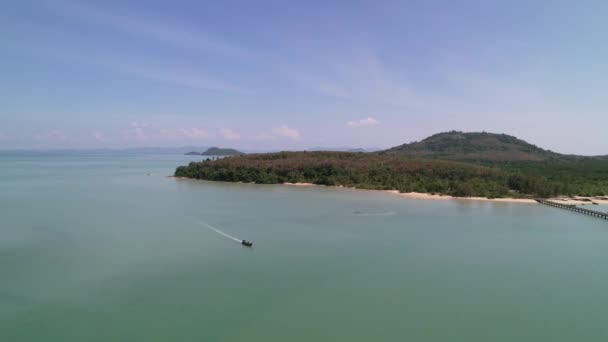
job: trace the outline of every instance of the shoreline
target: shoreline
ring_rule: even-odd
[[[339,188],[344,188],[354,190],[367,191],[382,192],[405,198],[431,200],[454,200],[477,201],[497,202],[508,203],[516,203],[537,204],[536,200],[529,198],[510,198],[506,197],[502,198],[494,198],[492,199],[484,197],[456,197],[448,195],[444,195],[416,192],[402,193],[397,190],[372,190],[341,186],[328,186],[309,183],[284,183],[280,185],[307,187],[314,186],[319,186]],[[548,198],[548,200],[560,203],[579,205],[588,205],[592,206],[594,202],[601,205],[608,205],[608,198],[587,197],[581,196],[567,197],[562,196],[558,197]]]
[[[592,206],[594,202],[600,205],[608,205],[608,198],[604,196],[599,196],[602,198],[594,197],[574,196],[573,198],[560,196],[561,197],[550,198],[549,200],[559,203],[567,204],[582,205],[588,205]]]
[[[397,190],[375,190],[341,186],[331,186],[319,185],[311,183],[283,183],[282,185],[305,187],[317,186],[321,186],[337,188],[341,188],[353,190],[364,191],[381,192],[404,198],[430,200],[455,200],[478,201],[500,202],[507,203],[515,203],[538,204],[534,199],[518,198],[499,198],[491,199],[483,197],[456,197],[448,195],[440,195],[436,194],[412,192],[406,193],[402,193]]]
[[[407,198],[417,199],[432,200],[453,200],[476,201],[496,202],[507,203],[517,203],[534,204],[538,204],[535,199],[523,198],[494,198],[492,199],[484,197],[456,197],[448,195],[442,195],[423,193],[412,192],[408,193],[401,193],[396,190],[386,190],[385,192],[391,193],[396,196]]]
[[[449,200],[478,201],[508,203],[538,204],[535,199],[527,198],[494,198],[492,199],[484,197],[456,197],[448,195],[444,195],[416,192],[402,193],[397,190],[383,190],[363,189],[352,187],[346,187],[341,185],[333,186],[322,185],[311,183],[285,183],[275,184],[298,187],[316,187],[337,188],[361,191],[380,192],[404,198],[427,200]],[[561,196],[550,198],[548,200],[560,203],[578,205],[586,205],[593,206],[593,203],[608,205],[608,197],[600,198],[594,197],[574,196],[573,198]],[[190,179],[186,177],[167,176],[167,178],[179,180]]]

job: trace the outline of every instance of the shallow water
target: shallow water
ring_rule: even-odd
[[[608,335],[605,315],[608,311],[608,222],[541,205],[463,201],[429,201],[408,199],[381,193],[340,189],[216,183],[167,179],[175,167],[191,160],[185,156],[55,154],[51,155],[0,155],[0,341],[372,341],[604,341]],[[214,226],[228,235],[253,241],[254,248],[246,248],[203,225]]]
[[[604,203],[596,205],[590,204],[583,204],[577,205],[577,207],[602,212],[608,212],[608,204],[602,204]]]

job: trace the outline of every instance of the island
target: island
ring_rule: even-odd
[[[184,155],[192,155],[213,156],[236,156],[246,154],[242,152],[235,149],[227,148],[212,147],[201,153],[197,152],[189,152]]]
[[[456,197],[517,198],[544,198],[558,196],[606,196],[608,192],[608,160],[600,157],[565,155],[542,149],[512,136],[484,132],[466,133],[453,131],[438,134],[421,141],[402,145],[382,151],[371,153],[333,152],[285,152],[242,155],[231,158],[190,163],[176,169],[175,176],[202,180],[267,184],[301,183],[375,190],[388,190],[408,193],[412,192],[447,195]]]

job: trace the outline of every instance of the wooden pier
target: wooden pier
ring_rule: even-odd
[[[578,207],[575,205],[558,203],[551,201],[540,199],[536,199],[537,202],[543,204],[555,207],[572,211],[579,213],[588,215],[608,220],[608,213],[605,213],[588,209]]]

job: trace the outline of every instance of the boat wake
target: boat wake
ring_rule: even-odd
[[[219,234],[227,238],[239,243],[242,243],[243,240],[232,236],[222,231],[217,228],[212,226],[205,222],[201,221],[198,222],[198,223]]]

